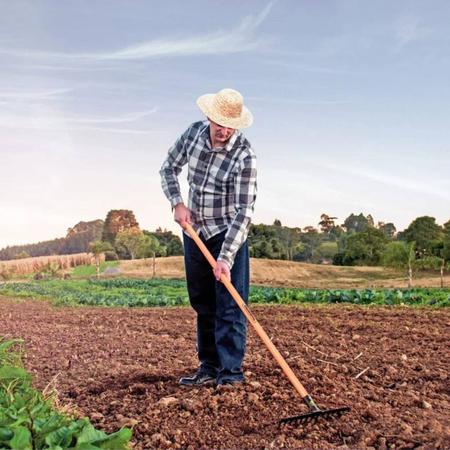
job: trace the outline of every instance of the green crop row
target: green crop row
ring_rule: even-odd
[[[53,300],[55,304],[62,305],[120,306],[176,306],[187,304],[188,300],[185,283],[162,280],[150,280],[117,279],[113,280],[63,280],[37,281],[25,283],[12,283],[2,287],[0,292],[7,295],[18,296],[49,298]]]
[[[162,306],[177,306],[189,304],[185,280],[149,279],[110,279],[108,280],[66,280],[36,281],[24,283],[9,283],[0,287],[0,293],[5,295],[29,297],[48,298],[58,305],[124,306],[131,307]],[[322,290],[266,287],[262,286],[252,286],[250,290],[250,303],[259,303],[291,304],[300,303],[346,303],[362,305],[401,305],[444,307],[450,306],[450,289],[429,288],[399,289],[358,289]]]
[[[450,289],[426,288],[402,289],[365,289],[361,290],[353,289],[323,290],[253,287],[251,291],[251,301],[255,303],[284,303],[288,304],[297,303],[345,303],[363,305],[401,305],[447,307],[450,306]]]
[[[130,428],[123,428],[116,432],[108,435],[102,431],[96,430],[87,418],[77,419],[61,413],[53,407],[54,399],[50,396],[45,396],[31,386],[31,376],[22,366],[20,354],[21,348],[21,340],[0,340],[0,449],[38,450],[42,449],[55,450],[71,449],[75,450],[128,449],[128,444],[132,434]]]

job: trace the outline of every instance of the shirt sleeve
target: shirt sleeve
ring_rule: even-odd
[[[170,202],[172,208],[178,204],[183,202],[178,177],[183,167],[187,161],[187,155],[185,143],[188,131],[186,131],[174,144],[169,150],[167,156],[160,169],[161,183],[163,191]]]
[[[257,191],[257,180],[256,157],[253,155],[248,155],[242,162],[238,173],[235,179],[235,206],[236,214],[226,234],[218,260],[226,262],[230,269],[233,265],[235,256],[240,247],[246,240],[250,226],[251,220],[253,214]]]

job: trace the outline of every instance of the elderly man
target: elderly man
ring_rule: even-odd
[[[191,305],[197,314],[197,346],[199,366],[195,374],[180,378],[180,385],[232,385],[243,381],[242,363],[246,344],[246,319],[220,280],[222,274],[229,278],[244,300],[248,303],[249,283],[249,259],[247,239],[256,196],[256,157],[250,143],[239,130],[250,126],[253,121],[252,113],[244,106],[242,94],[232,89],[224,89],[215,94],[207,94],[198,98],[197,104],[208,120],[194,123],[186,130],[170,149],[160,171],[163,190],[173,207],[175,221],[182,225],[185,221],[191,224],[216,260],[217,265],[214,271],[195,243],[187,234],[183,232],[185,266],[188,292]],[[186,163],[188,167],[189,198],[187,207],[183,202],[177,177]]]

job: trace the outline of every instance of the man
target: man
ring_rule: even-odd
[[[244,106],[242,94],[232,89],[224,89],[216,94],[207,94],[198,98],[197,104],[206,117],[206,121],[193,123],[170,149],[160,171],[163,190],[173,207],[175,221],[182,225],[185,221],[191,224],[216,260],[217,265],[214,271],[195,243],[187,234],[183,233],[186,276],[190,302],[197,314],[197,349],[200,364],[196,374],[180,378],[180,385],[222,385],[240,383],[244,378],[242,368],[246,342],[246,319],[222,283],[218,281],[223,273],[230,280],[244,300],[248,303],[249,281],[249,259],[247,237],[256,196],[256,158],[249,142],[239,130],[250,126],[253,121],[252,113]],[[177,177],[186,163],[188,167],[189,199],[187,208],[182,198]]]

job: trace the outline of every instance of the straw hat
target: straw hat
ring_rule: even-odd
[[[203,113],[209,118],[218,124],[229,128],[240,129],[249,127],[253,121],[253,114],[243,105],[243,97],[238,91],[231,89],[224,89],[215,94],[207,94],[200,96],[197,100],[197,104]]]

